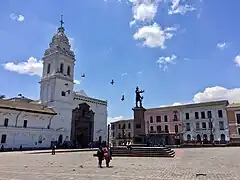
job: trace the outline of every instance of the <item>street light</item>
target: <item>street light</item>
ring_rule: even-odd
[[[207,115],[208,115],[209,122],[210,128],[210,140],[213,145],[214,140],[213,135],[213,131],[212,133],[213,129],[213,125],[212,122],[211,111],[208,111]]]

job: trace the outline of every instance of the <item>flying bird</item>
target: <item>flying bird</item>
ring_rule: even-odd
[[[122,95],[121,100],[122,101],[126,100],[125,99],[124,95]]]
[[[84,78],[85,78],[85,73],[83,73],[81,77]]]
[[[113,79],[110,83],[113,85],[114,84],[114,80]]]

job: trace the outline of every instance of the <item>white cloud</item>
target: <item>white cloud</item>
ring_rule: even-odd
[[[231,103],[236,102],[240,102],[240,88],[238,88],[228,89],[220,86],[216,86],[214,87],[210,87],[206,88],[203,92],[196,93],[193,98],[193,102],[197,103],[200,102],[204,102],[218,100],[227,100]]]
[[[36,58],[32,57],[31,57],[25,62],[18,62],[20,63],[9,62],[5,64],[3,64],[4,69],[8,70],[9,71],[16,72],[20,74],[27,74],[33,76],[31,75],[36,75],[40,76],[42,75],[42,71],[43,65],[41,60],[38,61]]]
[[[121,116],[117,116],[115,117],[108,117],[107,120],[108,124],[112,122],[115,122],[121,120],[127,120],[132,118],[128,118]]]
[[[130,22],[130,26],[131,26],[138,21],[152,21],[154,18],[157,12],[158,6],[158,0],[128,0],[133,4],[132,8],[133,14],[133,18],[134,20]]]
[[[163,48],[161,49],[165,48],[165,41],[172,38],[174,34],[173,35],[173,31],[175,31],[175,28],[169,28],[163,29],[156,23],[152,24],[154,25],[145,26],[141,27],[133,36],[134,39],[137,40],[143,40],[143,44],[146,46],[153,48],[158,47]]]
[[[158,58],[157,62],[160,68],[164,71],[168,68],[168,64],[175,64],[175,62],[177,58],[177,56],[173,54],[174,55],[163,57],[159,57],[159,60]]]
[[[20,22],[24,21],[25,17],[23,15],[19,14],[18,15],[14,13],[11,13],[10,16],[11,19],[16,21]]]
[[[240,67],[240,55],[238,55],[236,56],[234,61],[235,61],[237,67]]]
[[[74,84],[75,84],[79,85],[80,83],[80,81],[78,80],[74,80]]]
[[[42,76],[43,66],[43,62],[40,60],[35,59],[37,58],[31,57],[26,61],[24,62],[19,62],[17,63],[13,62],[9,62],[5,64],[2,65],[4,68],[5,69],[12,72],[16,72],[20,74],[24,74],[29,75],[31,76],[36,75],[41,77]],[[80,84],[80,81],[76,80],[74,80],[75,85],[76,84]]]
[[[229,89],[219,86],[213,86],[215,87],[211,87],[205,88],[206,89],[202,92],[199,92],[194,95],[191,101],[185,102],[176,102],[170,105],[162,105],[159,107],[174,106],[188,104],[195,103],[208,102],[213,101],[224,100],[228,100],[230,104],[231,103],[239,103],[240,101],[240,88],[237,88]]]
[[[137,74],[137,75],[141,75],[143,73],[143,69],[142,71],[138,71]]]
[[[193,7],[193,6],[189,4],[185,4],[181,3],[181,0],[172,0],[172,4],[168,12],[170,15],[175,14],[179,14],[183,15],[188,12],[194,11],[197,9]]]
[[[122,73],[121,76],[123,77],[127,75],[129,73],[126,72],[124,73]]]
[[[225,42],[221,43],[217,43],[217,48],[220,48],[218,49],[223,50],[227,48],[228,46],[229,45]]]

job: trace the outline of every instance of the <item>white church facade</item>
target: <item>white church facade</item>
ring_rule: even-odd
[[[23,98],[7,100],[1,100],[0,105],[0,115],[1,119],[0,124],[0,136],[2,136],[0,145],[9,148],[17,148],[21,145],[24,147],[50,147],[53,141],[62,143],[67,142],[77,143],[93,141],[99,142],[106,141],[107,137],[107,101],[92,98],[87,96],[83,90],[76,92],[74,90],[74,68],[76,60],[64,28],[61,24],[56,33],[53,37],[48,49],[44,52],[43,63],[43,71],[40,83],[40,103],[33,101],[27,101]],[[9,106],[15,106],[12,104],[18,104],[16,109],[1,109],[1,103],[10,104]],[[30,107],[35,107],[35,110],[40,108],[40,111],[33,112],[27,111],[29,108],[22,108],[25,106]],[[5,126],[4,125],[6,117],[8,120],[9,125]],[[25,127],[24,122],[29,124]],[[44,108],[48,113],[43,112]],[[19,112],[23,112],[19,116],[18,115]],[[20,124],[16,125],[17,120]]]

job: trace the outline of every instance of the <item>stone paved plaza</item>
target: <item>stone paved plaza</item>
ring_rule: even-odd
[[[88,179],[123,180],[148,179],[149,180],[178,180],[201,179],[231,180],[240,179],[240,148],[236,147],[229,148],[220,148],[176,149],[176,158],[130,158],[114,157],[110,168],[97,169],[97,159],[91,155],[95,152],[58,153],[54,156],[47,154],[26,154],[26,152],[18,152],[0,153],[1,164],[0,167],[0,180],[38,180],[73,179],[90,180]],[[205,176],[200,176],[196,177],[197,172],[198,173],[208,174]]]

